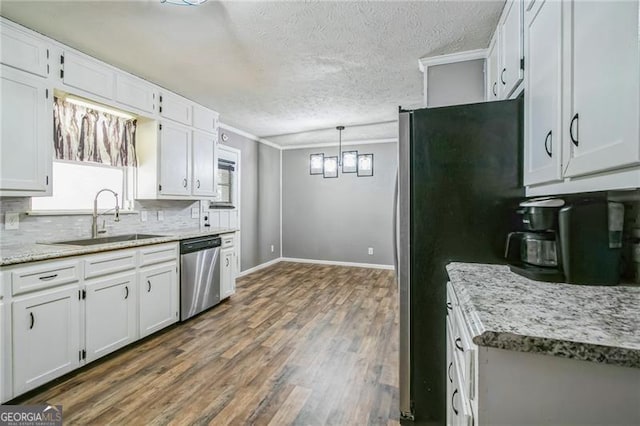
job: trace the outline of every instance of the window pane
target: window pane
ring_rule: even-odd
[[[53,161],[53,197],[32,197],[32,210],[93,210],[93,201],[97,192],[101,189],[108,188],[118,193],[120,206],[122,206],[124,174],[123,168],[98,166],[69,162],[59,162]],[[115,200],[112,194],[106,193],[98,197],[98,209],[112,209],[115,205]]]

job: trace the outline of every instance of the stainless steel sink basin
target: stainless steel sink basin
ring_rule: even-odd
[[[48,244],[71,245],[87,246],[108,243],[143,240],[146,239],[162,237],[161,235],[141,234],[127,234],[121,235],[94,238],[71,240],[61,241],[50,243]]]

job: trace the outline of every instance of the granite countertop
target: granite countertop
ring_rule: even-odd
[[[508,266],[464,263],[449,263],[447,270],[474,343],[483,346],[525,352],[531,352],[622,366],[640,368],[640,286],[585,286],[534,281],[511,272]]]
[[[128,248],[171,242],[197,237],[212,235],[217,235],[236,231],[238,229],[232,228],[213,228],[206,231],[192,230],[186,230],[164,231],[158,233],[159,237],[132,241],[126,241],[85,246],[52,244],[54,242],[41,242],[22,244],[8,244],[2,247],[0,251],[1,257],[0,262],[0,266],[5,266],[23,263],[81,255]]]

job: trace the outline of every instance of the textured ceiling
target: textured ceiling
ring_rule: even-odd
[[[422,77],[416,62],[422,57],[486,47],[505,1],[332,2],[209,2],[197,7],[175,6],[154,1],[20,1],[2,0],[0,10],[2,15],[84,52],[149,80],[220,112],[222,122],[284,145],[335,141],[336,133],[321,129],[334,129],[336,125],[357,126],[345,134],[345,140],[393,138],[397,136],[396,125],[366,125],[396,120],[398,106],[415,107],[422,103]]]

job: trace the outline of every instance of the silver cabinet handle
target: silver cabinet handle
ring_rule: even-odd
[[[199,190],[200,187],[200,182],[199,178],[196,182],[196,185]]]
[[[186,188],[187,186],[187,180],[185,177],[183,180],[183,187]]]
[[[151,290],[151,284],[150,280],[147,281],[148,285],[148,290],[146,291],[150,292]]]
[[[228,256],[226,259],[225,257],[225,263],[226,261],[225,266],[229,267],[228,266],[230,265]]]
[[[129,292],[128,286],[125,286],[125,292],[126,290],[125,297],[124,299],[126,300],[127,298],[128,300]]]
[[[31,311],[30,314],[30,325],[29,329],[33,329],[33,328],[35,324],[35,318],[33,313]]]

